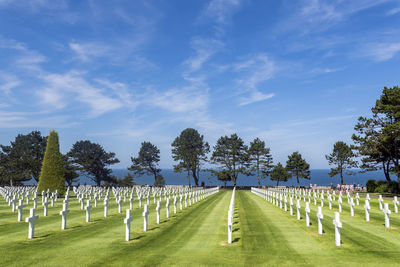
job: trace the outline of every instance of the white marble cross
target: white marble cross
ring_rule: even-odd
[[[323,216],[322,211],[322,207],[320,206],[318,206],[317,219],[318,217],[318,234],[322,235],[323,233],[322,222]]]
[[[64,202],[66,201],[64,199],[63,208],[61,212],[60,210],[60,215],[62,216],[62,220],[61,229],[64,230],[66,229],[67,217],[68,212],[69,214],[68,206],[68,202]]]
[[[123,212],[121,210],[122,200],[121,196],[119,196],[118,200],[117,204],[118,202],[118,213],[119,213]]]
[[[30,216],[26,218],[25,217],[25,222],[27,222],[29,223],[28,238],[31,239],[34,237],[35,223],[36,219],[37,221],[39,217],[38,215],[35,215],[35,210],[36,209],[32,208],[30,210]]]
[[[178,197],[174,196],[174,203],[173,201],[174,207],[174,214],[176,214],[177,210],[177,198]]]
[[[382,210],[383,210],[382,203],[383,205],[383,200],[382,195],[379,195],[378,202],[379,200],[379,209]]]
[[[105,198],[103,204],[104,202],[104,217],[107,217],[108,211],[108,198],[107,197]]]
[[[286,213],[288,209],[287,208],[287,197],[285,194],[284,199],[284,210]]]
[[[370,204],[368,199],[366,197],[365,202],[364,208],[365,210],[365,218],[368,223],[369,221],[369,219],[370,215],[369,217]]]
[[[351,196],[350,199],[349,203],[350,207],[350,215],[353,216],[354,216],[354,209],[355,203],[354,205],[354,200]]]
[[[22,214],[23,208],[26,206],[23,204],[23,200],[21,200],[23,199],[19,200],[19,203],[17,207],[16,208],[18,211],[18,216],[17,221],[22,221]]]
[[[321,207],[325,206],[324,205],[324,195],[322,192],[320,199],[321,203]]]
[[[309,215],[310,211],[309,202],[306,202],[305,212],[306,214],[306,226],[309,227],[310,225],[310,219]]]
[[[131,195],[129,200],[130,206],[130,210],[134,209],[133,208],[133,196]]]
[[[183,197],[184,196],[180,195],[180,210],[182,211],[183,206],[182,208],[182,201]]]
[[[300,211],[301,205],[300,207],[300,202],[297,198],[297,205],[296,203],[297,213],[297,220],[300,220],[301,215],[300,217]]]
[[[232,242],[232,231],[233,223],[232,218],[233,220],[232,211],[230,208],[228,211],[228,243],[231,244]]]
[[[80,198],[81,206],[81,210],[84,210],[84,204],[85,198],[82,194],[81,200]]]
[[[169,204],[169,198],[167,198],[166,203],[166,218],[169,218],[169,206],[170,202]]]
[[[36,210],[37,206],[37,202],[38,198],[36,194],[35,194],[33,199],[32,199],[34,202],[33,208],[35,208]]]
[[[331,211],[332,207],[332,197],[329,193],[328,198],[329,204],[329,208]]]
[[[48,199],[46,196],[45,199],[43,203],[44,211],[44,216],[47,216],[48,214]]]
[[[87,203],[85,208],[86,212],[86,222],[90,222],[90,211],[92,207],[90,203],[90,201],[88,198]]]
[[[357,191],[356,196],[356,205],[359,206],[359,197],[360,199],[359,194]]]
[[[282,208],[282,195],[280,192],[279,197],[279,204],[281,210]]]
[[[336,246],[340,246],[341,245],[340,228],[342,228],[342,222],[340,220],[340,214],[339,212],[335,212],[335,220],[334,218],[333,223],[335,227],[335,242]]]
[[[128,209],[126,211],[126,218],[124,218],[124,223],[126,226],[125,237],[125,239],[128,243],[130,240],[130,225],[132,221],[131,211],[132,210]]]
[[[160,207],[161,209],[160,205],[160,201],[157,201],[156,211],[157,213],[157,224],[160,224]]]
[[[384,203],[384,207],[383,211],[385,215],[385,227],[388,228],[390,227],[389,214],[391,214],[391,212],[389,208],[388,203]]]
[[[144,206],[144,213],[143,211],[142,215],[144,218],[144,228],[143,228],[145,232],[147,231],[148,215],[149,211],[148,213],[148,207],[146,203]]]
[[[398,213],[398,206],[399,202],[397,198],[397,196],[394,196],[393,202],[394,204],[394,212],[397,213]]]
[[[289,203],[290,201],[290,215],[293,215],[293,198],[291,195],[290,199]]]
[[[12,206],[12,212],[15,212],[18,200],[16,197],[17,196],[14,196],[11,202]]]
[[[342,211],[342,196],[340,193],[338,200],[339,213],[343,212]]]

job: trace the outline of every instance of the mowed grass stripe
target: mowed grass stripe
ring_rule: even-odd
[[[341,247],[334,246],[334,227],[332,222],[334,217],[334,210],[330,210],[326,204],[323,209],[324,218],[323,223],[323,228],[325,233],[320,237],[317,233],[317,220],[316,216],[317,206],[310,205],[311,210],[310,217],[312,225],[306,228],[305,221],[305,205],[303,201],[301,203],[301,220],[297,222],[296,215],[292,216],[288,213],[264,199],[266,204],[285,216],[300,228],[302,228],[307,235],[319,243],[313,249],[303,250],[305,243],[297,242],[291,242],[294,248],[302,255],[307,258],[311,258],[314,263],[310,262],[310,264],[317,265],[330,265],[337,266],[340,261],[340,266],[368,265],[366,266],[398,266],[400,252],[399,254],[400,237],[397,229],[386,229],[381,223],[365,222],[364,217],[359,215],[351,218],[350,214],[345,212],[344,205],[341,217],[344,226],[341,231],[342,243]],[[296,213],[295,204],[294,206],[294,213]],[[255,195],[254,196],[262,200],[263,199]],[[303,237],[303,241],[308,240]],[[281,228],[285,228],[283,224]]]
[[[85,223],[85,211],[80,211],[80,207],[76,200],[70,203],[70,210],[77,210],[80,223],[74,226],[68,223],[69,228],[64,231],[60,231],[61,216],[54,214],[56,228],[50,230],[45,221],[51,216],[39,218],[39,220],[44,219],[38,226],[43,227],[43,232],[36,231],[40,237],[32,240],[26,240],[28,224],[24,223],[18,223],[25,227],[23,237],[19,236],[18,239],[7,239],[9,244],[3,244],[4,240],[0,241],[0,252],[5,252],[6,257],[0,258],[0,265],[13,263],[18,255],[23,249],[25,257],[18,262],[23,265],[32,262],[41,261],[46,258],[46,264],[52,265],[89,264],[108,252],[113,252],[106,250],[111,246],[119,246],[124,243],[125,226],[122,221],[125,215],[125,210],[120,214],[117,213],[117,205],[114,201],[110,200],[109,209],[109,217],[103,218],[103,205],[98,205],[97,211],[91,216],[93,220],[89,223]],[[143,234],[143,217],[141,215],[143,208],[135,208],[132,212],[134,220],[131,226],[131,239],[140,238],[153,231],[157,231],[159,227],[155,223],[156,220],[155,205],[151,204],[149,210],[149,232]],[[185,213],[200,204],[201,202],[194,204],[181,212],[178,205],[178,214],[173,216],[173,204],[170,208],[170,219],[165,220],[165,202],[164,200],[161,212],[161,218],[163,223],[170,221],[181,213]],[[15,220],[11,225],[21,227]],[[61,264],[60,257],[67,260]],[[124,208],[129,208],[129,204],[125,204]]]

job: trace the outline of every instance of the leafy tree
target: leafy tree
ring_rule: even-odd
[[[341,187],[343,184],[343,172],[347,169],[349,169],[357,167],[357,162],[352,159],[356,156],[355,155],[350,146],[348,146],[345,142],[339,141],[334,144],[333,151],[331,154],[325,156],[329,163],[329,165],[336,165],[336,167],[335,168],[331,168],[331,172],[328,174],[332,177],[335,176],[339,174],[341,179]],[[350,175],[355,173],[348,171],[347,170],[346,174]]]
[[[138,157],[135,158],[131,157],[132,165],[128,169],[133,172],[134,175],[140,176],[144,174],[150,175],[154,175],[154,182],[157,178],[161,171],[158,167],[158,163],[160,160],[160,150],[154,145],[149,142],[142,142],[140,150],[138,153]]]
[[[272,170],[270,173],[270,179],[273,181],[277,181],[277,185],[275,186],[279,186],[279,182],[281,181],[286,182],[290,177],[291,176],[285,167],[283,167],[281,163],[278,163]]]
[[[111,179],[111,174],[112,170],[106,167],[119,162],[119,160],[115,157],[115,153],[111,152],[107,153],[101,145],[86,140],[76,142],[68,153],[68,155],[71,159],[72,163],[77,167],[79,171],[86,175],[95,182],[97,186],[100,186],[102,181],[106,181]]]
[[[309,171],[310,166],[306,161],[306,160],[302,158],[301,154],[298,152],[293,152],[292,154],[288,156],[288,159],[286,163],[286,167],[292,177],[296,177],[297,179],[297,183],[298,187],[300,186],[299,182],[299,178],[310,179],[310,169]]]
[[[233,134],[229,137],[225,136],[219,138],[216,145],[214,146],[214,150],[211,159],[213,163],[218,165],[220,172],[225,172],[222,176],[229,177],[233,182],[235,187],[236,187],[238,175],[241,173],[245,175],[249,175],[249,172],[247,168],[248,156],[247,152],[247,147],[244,143],[242,139],[235,134]]]
[[[228,181],[232,181],[232,179],[230,175],[230,172],[228,171],[223,170],[221,171],[212,170],[208,170],[213,176],[217,177],[217,179],[225,183],[224,184],[225,188]]]
[[[198,175],[200,171],[201,164],[207,160],[207,154],[211,151],[208,143],[204,141],[203,135],[200,135],[196,129],[188,128],[183,130],[179,136],[175,138],[172,144],[172,156],[175,161],[178,161],[178,164],[174,165],[174,172],[181,172],[186,171],[188,178],[188,184],[190,187],[190,170],[191,172],[196,186],[199,186],[199,179]]]
[[[33,131],[27,135],[19,134],[12,143],[11,141],[9,146],[0,145],[0,173],[4,176],[4,180],[9,182],[13,186],[15,182],[18,184],[31,179],[33,177],[38,183],[46,144],[46,137],[41,136],[40,131]]]
[[[73,183],[79,181],[78,176],[79,178],[79,173],[77,173],[78,168],[76,167],[68,156],[69,155],[63,155],[63,161],[64,173],[65,181],[66,181],[68,186],[72,186]]]
[[[160,174],[158,174],[155,180],[154,185],[154,186],[158,187],[162,187],[165,186],[166,183],[162,175]]]
[[[264,179],[268,176],[273,165],[272,166],[273,161],[272,157],[270,153],[270,148],[265,147],[265,142],[260,140],[261,139],[257,138],[252,142],[250,142],[250,146],[248,150],[248,162],[250,166],[250,171],[254,171],[257,173],[258,183],[258,187],[260,187],[260,178]],[[259,173],[261,169],[261,174]]]
[[[59,150],[59,140],[58,133],[53,130],[51,130],[49,135],[47,139],[47,143],[43,161],[42,166],[41,172],[38,185],[38,192],[45,191],[49,189],[53,192],[57,190],[59,193],[63,194],[65,190],[65,181],[64,172],[63,159],[62,155]]]
[[[387,181],[390,181],[390,173],[397,175],[400,184],[400,88],[396,86],[392,88],[384,87],[382,94],[372,109],[372,118],[360,117],[355,127],[358,135],[354,134],[352,137],[356,144],[356,148],[360,156],[362,156],[362,163],[361,168],[365,171],[383,169]]]

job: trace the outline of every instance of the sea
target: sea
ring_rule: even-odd
[[[328,186],[340,184],[340,177],[339,175],[332,177],[329,176],[330,169],[312,169],[311,172],[311,180],[300,179],[300,186],[310,186],[310,184],[320,186]],[[366,182],[371,179],[378,180],[386,180],[383,171],[374,171],[362,173],[358,170],[351,170],[356,174],[352,175],[344,174],[344,183],[347,184],[366,185]],[[177,173],[170,169],[162,169],[161,173],[165,180],[167,185],[188,185],[187,175],[184,173]],[[216,177],[212,176],[209,172],[204,171],[200,173],[199,184],[203,181],[206,186],[223,186],[224,182],[219,181]],[[255,186],[259,183],[256,175],[249,176],[239,175],[237,182],[237,186]],[[134,177],[134,183],[142,185],[152,185],[154,182],[154,176],[144,175],[139,177]],[[95,183],[89,178],[85,176],[80,176],[78,181],[73,185],[95,185]],[[113,175],[122,178],[130,172],[126,169],[113,169]],[[296,186],[297,182],[295,177],[286,182],[279,182],[279,185]],[[261,185],[276,185],[276,181],[271,181],[268,176],[267,178],[261,180]],[[33,179],[26,182],[25,185],[35,185],[36,183]],[[227,182],[227,186],[232,186],[233,182]],[[397,181],[397,177],[391,176],[392,180]],[[195,185],[192,177],[191,179],[191,185]]]

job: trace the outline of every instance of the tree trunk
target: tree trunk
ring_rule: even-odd
[[[279,184],[279,178],[277,181],[277,185],[276,185],[278,188]]]
[[[343,170],[340,171],[341,182],[340,187],[340,191],[342,189],[343,181]]]
[[[10,179],[10,185],[12,188],[13,184],[13,179]]]
[[[389,168],[390,162],[389,160],[386,164],[385,166],[385,162],[382,162],[384,172],[386,180],[389,182],[391,181],[390,177],[390,173]]]
[[[259,171],[259,167],[257,167],[257,171],[258,181],[258,188],[260,188],[260,178]]]
[[[299,182],[299,178],[297,174],[296,179],[297,177],[297,181],[298,189],[300,187]]]
[[[195,184],[198,188],[199,185],[199,178],[197,176],[196,172],[196,168],[194,168],[193,170],[192,168],[192,173]]]
[[[187,168],[188,181],[188,185],[190,188],[190,172],[189,168]]]
[[[233,178],[234,187],[236,188],[236,178]]]

